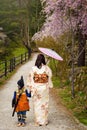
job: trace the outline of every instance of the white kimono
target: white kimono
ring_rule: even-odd
[[[37,68],[36,66],[32,67],[32,69],[30,73],[29,72],[29,76],[27,82],[27,87],[28,85],[31,92],[32,98],[33,96],[34,106],[35,118],[35,122],[39,125],[46,125],[48,122],[48,114],[49,98],[49,88],[52,88],[53,87],[52,80],[51,81],[52,74],[51,70],[48,66],[44,65],[43,65],[41,69]],[[47,74],[49,78],[48,77],[48,82],[46,83],[35,83],[34,80],[33,76],[34,78],[34,73],[41,74],[44,72],[46,72],[46,74]]]

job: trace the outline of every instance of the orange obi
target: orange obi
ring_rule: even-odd
[[[28,100],[25,92],[23,92],[19,100],[18,104],[16,108],[16,112],[21,111],[29,111],[30,107],[29,104],[29,100]],[[16,96],[16,100],[18,98],[19,94],[17,92]]]
[[[44,72],[45,73],[41,74],[34,73],[34,77],[33,78],[35,83],[47,83],[48,81],[48,75]]]

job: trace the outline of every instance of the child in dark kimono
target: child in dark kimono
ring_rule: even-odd
[[[28,97],[31,97],[31,93],[28,93],[27,89],[25,89],[24,84],[23,76],[21,76],[21,78],[18,82],[17,81],[18,87],[17,91],[14,91],[14,95],[12,101],[12,107],[15,107],[15,103],[16,105],[15,113],[16,112],[17,112],[18,124],[17,123],[18,128],[20,126],[25,126],[26,122],[25,123],[26,116],[26,112],[30,110],[29,102]],[[18,99],[18,104],[17,102]]]

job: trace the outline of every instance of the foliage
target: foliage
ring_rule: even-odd
[[[0,44],[1,48],[0,49],[1,54],[0,52],[0,61],[2,61],[6,59],[10,59],[14,57],[15,56],[17,56],[27,51],[27,48],[26,50],[25,46],[22,45],[20,41],[17,43],[13,42],[9,40],[9,42],[7,44],[2,42]]]
[[[12,55],[12,47],[11,49],[10,44],[7,43],[9,42],[4,43],[6,42],[2,41],[0,43],[0,60],[6,60],[4,59],[10,55]],[[9,46],[9,50],[8,48]]]
[[[27,50],[24,46],[23,46],[16,48],[13,52],[13,54],[14,56],[18,56],[25,53]]]
[[[13,46],[15,50],[15,48],[18,43],[20,47],[22,43],[24,45],[26,45],[24,46],[28,49],[29,44],[30,46],[30,41],[29,41],[34,33],[38,30],[40,30],[40,26],[41,27],[44,20],[44,14],[43,16],[41,12],[40,12],[42,8],[40,2],[40,0],[30,0],[32,1],[24,0],[17,0],[19,1],[13,0],[0,0],[0,19],[1,17],[0,23],[0,27],[2,27],[4,31],[4,32],[11,41],[10,40],[8,46],[6,49],[3,43],[3,47],[0,50],[1,57],[5,59],[5,55],[11,55],[12,57],[12,53],[11,53]],[[19,42],[20,40],[21,44]]]
[[[60,90],[60,95],[63,100],[63,101],[67,108],[72,110],[73,114],[77,117],[77,119],[81,120],[79,121],[87,125],[87,109],[86,111],[85,107],[87,103],[84,99],[84,97],[85,93],[81,92],[77,92],[76,98],[74,99],[71,98],[71,95],[70,88],[66,88],[62,90]]]
[[[58,77],[53,76],[52,80],[53,82],[53,86],[57,87],[55,88],[60,88],[60,83],[61,83]]]
[[[42,46],[40,47],[45,47],[53,49],[56,49],[56,43],[52,37],[48,36],[49,37],[44,37],[44,39],[42,41],[38,40],[36,41],[37,47],[40,46],[38,47]]]
[[[30,32],[30,36],[32,36],[38,31],[39,31],[43,24],[45,17],[45,15],[41,12],[42,8],[40,1],[41,0],[37,0],[35,1],[36,0],[31,0],[27,6],[28,6],[28,10],[29,14],[28,12],[29,16],[29,26]]]
[[[69,82],[66,83],[66,80],[63,86],[66,86],[62,88],[60,88],[61,84],[61,83],[58,77],[53,77],[53,81],[54,87],[59,91],[57,91],[59,96],[61,97],[61,101],[63,105],[67,107],[78,120],[82,123],[86,125],[87,125],[87,99],[85,99],[86,92],[84,91],[77,91],[76,89],[75,93],[76,91],[76,97],[73,99],[71,96],[71,88],[69,87],[71,87]]]
[[[84,95],[85,97],[83,98],[87,99],[87,71],[87,67],[78,67],[80,68],[76,68],[74,76],[75,76],[75,82],[74,80],[75,84],[75,88],[77,91],[81,91],[86,93],[86,95]]]
[[[16,16],[18,15],[17,11],[18,13],[18,10],[16,6],[14,1],[12,0],[7,0],[9,1],[4,0],[2,1],[0,1],[0,16],[1,20],[0,23],[0,27],[3,27],[4,31],[8,34],[9,37],[11,37],[13,33],[18,32],[19,32],[18,29],[19,29],[19,25],[18,18]]]
[[[29,20],[29,24],[28,22],[29,28],[29,35],[31,36],[38,30],[39,30],[42,25],[42,24],[44,20],[44,16],[40,12],[42,8],[40,2],[40,0],[34,1],[36,0],[30,0],[32,1],[25,0],[25,1],[23,0],[19,1],[21,0],[15,1],[17,0],[12,1],[14,0],[1,0],[0,3],[0,19],[1,17],[0,23],[0,27],[3,27],[4,30],[8,36],[8,37],[12,39],[12,40],[16,38],[14,37],[18,35],[19,39],[21,35],[21,31],[22,27],[24,29],[26,28],[27,20]]]

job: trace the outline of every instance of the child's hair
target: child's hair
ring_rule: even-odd
[[[21,76],[21,78],[17,83],[19,87],[19,89],[22,89],[24,87],[24,83],[23,76]]]

